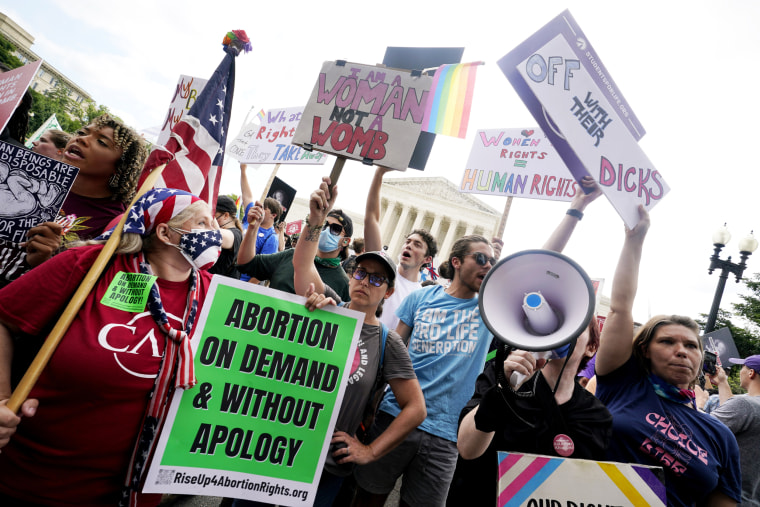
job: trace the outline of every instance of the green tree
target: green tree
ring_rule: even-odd
[[[101,105],[97,105],[94,103],[88,102],[84,108],[80,108],[80,114],[79,119],[83,125],[89,124],[92,120],[104,114],[108,114],[115,118],[120,120],[122,119],[112,113],[107,106]]]
[[[60,107],[60,102],[44,94],[39,93],[33,90],[29,90],[33,98],[33,104],[31,110],[34,116],[30,118],[27,136],[35,131],[53,114],[55,113],[63,131],[74,132],[83,126],[83,122],[77,117],[72,118],[67,110]]]
[[[733,304],[734,314],[740,317],[747,325],[738,335],[738,342],[736,334],[734,337],[738,350],[742,357],[746,357],[750,355],[760,354],[760,274],[756,273],[743,281],[749,293],[739,295],[742,302]]]
[[[733,304],[735,313],[751,323],[754,331],[760,330],[760,273],[755,273],[751,278],[743,280],[750,293],[749,295],[741,295],[742,303]],[[760,342],[758,341],[755,354],[760,352]]]
[[[15,50],[14,46],[6,39],[0,35],[0,61],[11,69],[13,69],[22,66],[23,62],[14,54]]]
[[[44,93],[57,109],[67,111],[71,110],[74,103],[70,96],[71,92],[70,88],[62,83],[59,82],[55,84],[53,89],[45,91]]]
[[[733,312],[719,310],[716,320],[715,329],[726,327],[731,333],[739,354],[743,358],[751,355],[760,354],[760,304],[760,274],[756,273],[750,278],[744,279],[743,282],[750,293],[740,295],[742,302],[732,304]],[[739,372],[740,368],[731,368],[728,380],[734,394],[740,394],[746,392],[740,387]],[[702,319],[697,320],[700,325],[704,327],[706,320],[706,315],[702,313]],[[734,323],[737,319],[744,325],[740,326]],[[727,369],[733,365],[722,365]]]
[[[74,102],[70,95],[70,89],[62,83],[58,82],[54,88],[43,94],[31,89],[28,90],[33,98],[33,103],[27,131],[27,136],[36,131],[51,115],[55,114],[63,130],[72,133],[91,122],[95,118],[105,113],[110,113],[108,107],[90,102],[81,105]],[[0,34],[0,61],[12,69],[22,66],[23,62],[13,54],[15,50],[14,46]]]

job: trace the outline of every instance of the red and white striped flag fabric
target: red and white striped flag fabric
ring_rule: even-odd
[[[170,138],[165,147],[155,147],[147,160],[140,178],[139,186],[151,171],[166,162],[166,166],[154,187],[174,188],[187,191],[196,195],[207,202],[214,209],[221,179],[222,167],[234,90],[235,68],[235,57],[240,50],[234,44],[225,46],[226,55],[209,80],[188,113],[172,130]],[[235,31],[238,37],[245,36],[244,32]]]

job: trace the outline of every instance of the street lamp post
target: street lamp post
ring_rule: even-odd
[[[727,244],[731,236],[725,225],[713,235],[714,252],[710,259],[711,263],[708,272],[711,275],[715,269],[720,269],[719,281],[717,286],[704,332],[705,334],[713,331],[725,285],[729,274],[734,274],[736,278],[736,283],[740,282],[744,271],[746,267],[746,260],[757,248],[758,242],[751,233],[739,242],[740,260],[738,264],[731,262],[730,255],[726,260],[720,259],[719,255],[723,247]]]

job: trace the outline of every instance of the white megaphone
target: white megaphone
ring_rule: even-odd
[[[542,357],[549,358],[552,351],[570,343],[583,333],[592,317],[595,306],[595,294],[590,278],[578,264],[566,256],[550,250],[526,250],[511,255],[501,260],[488,272],[481,285],[479,296],[479,305],[481,317],[488,328],[497,338],[518,349],[543,352]],[[523,376],[516,373],[511,380],[514,386],[520,384]]]

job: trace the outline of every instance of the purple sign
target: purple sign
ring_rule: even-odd
[[[554,147],[578,182],[589,173],[559,129],[546,112],[540,102],[518,70],[518,66],[558,35],[563,36],[577,57],[576,61],[551,66],[552,79],[565,79],[576,69],[582,66],[594,80],[609,102],[615,106],[615,110],[608,112],[617,116],[637,141],[644,135],[645,131],[585,35],[567,9],[499,60],[499,66]]]

